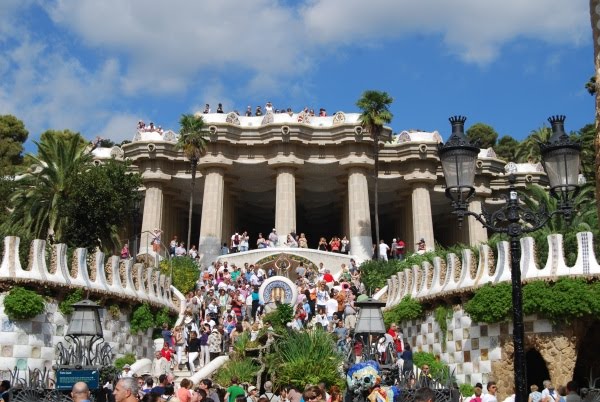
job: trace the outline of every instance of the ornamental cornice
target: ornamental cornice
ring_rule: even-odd
[[[303,165],[305,162],[305,160],[297,157],[294,155],[279,155],[274,158],[267,161],[268,166],[273,168],[286,167],[297,167]]]
[[[161,171],[145,171],[141,173],[142,179],[145,182],[166,182],[170,181],[172,176],[164,173]]]

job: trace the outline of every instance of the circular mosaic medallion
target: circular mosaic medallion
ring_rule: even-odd
[[[296,286],[289,278],[282,276],[274,276],[265,280],[259,288],[259,298],[261,303],[267,304],[275,301],[279,301],[293,305],[295,304],[298,296],[298,291]]]

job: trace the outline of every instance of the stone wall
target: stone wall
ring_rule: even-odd
[[[473,322],[460,305],[455,305],[452,316],[447,322],[446,343],[442,342],[443,336],[432,313],[428,313],[425,318],[401,323],[405,341],[411,344],[414,351],[422,351],[432,353],[448,364],[451,370],[455,370],[456,378],[459,383],[467,383],[472,385],[478,382],[485,383],[491,380],[498,382],[501,400],[513,392],[514,383],[512,329],[512,322],[489,324]],[[526,351],[533,348],[537,350],[545,361],[550,373],[550,379],[557,385],[564,385],[572,378],[577,356],[578,341],[585,332],[584,324],[570,326],[554,325],[548,320],[539,318],[534,314],[524,318],[526,339],[525,346]]]
[[[30,320],[10,321],[4,312],[3,300],[5,296],[4,294],[0,296],[0,373],[12,370],[16,367],[22,370],[29,368],[50,369],[55,362],[55,355],[56,345],[60,342],[66,343],[64,337],[68,327],[68,319],[58,309],[58,304],[53,301],[46,303],[46,311]],[[117,319],[113,318],[104,308],[100,310],[103,328],[104,340],[109,343],[116,357],[129,353],[134,353],[139,358],[153,358],[153,350],[152,329],[143,334],[134,335],[130,333],[130,326],[127,315],[127,311],[122,311]]]

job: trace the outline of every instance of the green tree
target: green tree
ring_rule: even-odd
[[[188,222],[187,247],[190,247],[191,237],[192,216],[196,174],[198,161],[206,153],[206,144],[204,122],[201,116],[195,116],[192,114],[183,114],[180,119],[180,133],[177,144],[178,148],[183,150],[184,154],[190,162],[192,178],[191,183],[191,187],[189,203]]]
[[[596,76],[594,75],[589,78],[588,82],[586,82],[585,87],[589,94],[593,96],[596,95],[597,89],[596,80]]]
[[[467,128],[466,134],[470,141],[473,142],[478,140],[480,148],[485,149],[490,148],[495,146],[498,137],[498,133],[494,129],[494,128],[484,123],[474,123],[468,130]]]
[[[552,130],[546,126],[541,127],[532,131],[526,139],[520,143],[516,153],[517,162],[528,163],[526,162],[536,163],[541,161],[541,155],[539,143],[547,143],[552,134]]]
[[[385,92],[370,90],[366,90],[356,104],[362,111],[360,118],[362,125],[370,134],[373,139],[374,167],[374,210],[375,228],[376,244],[379,245],[378,185],[379,161],[379,143],[384,124],[388,124],[392,121],[393,115],[389,109],[394,99]],[[375,246],[375,256],[378,257],[379,246]]]
[[[571,135],[571,139],[581,142],[581,171],[588,183],[593,183],[595,186],[596,179],[594,163],[595,154],[594,150],[595,130],[595,124],[587,124],[578,131],[578,132]]]
[[[77,175],[91,161],[91,157],[85,148],[85,143],[81,144],[81,135],[51,135],[47,132],[42,135],[42,141],[34,143],[38,146],[38,155],[30,155],[32,163],[27,173],[23,175],[18,184],[11,199],[12,212],[7,223],[9,230],[23,230],[38,238],[45,238],[49,236],[60,242],[63,238],[68,221],[60,216],[60,205],[65,202],[69,193],[68,184],[72,177]]]
[[[73,247],[89,247],[99,246],[106,251],[118,251],[121,245],[118,233],[123,224],[130,221],[134,208],[135,201],[140,198],[138,190],[142,183],[140,175],[128,173],[128,164],[111,160],[104,164],[97,166],[82,166],[78,173],[69,177],[65,186],[64,199],[60,204],[59,209],[61,218],[66,220],[66,230],[61,240]]]
[[[11,115],[0,115],[0,177],[14,173],[14,166],[19,165],[22,161],[23,144],[27,139],[29,134],[22,121]]]
[[[72,137],[76,137],[79,146],[84,147],[90,143],[79,133],[71,131],[67,129],[61,130],[55,130],[49,129],[51,130],[47,130],[40,135],[40,143],[46,143],[52,138],[58,140],[62,140],[66,141],[71,139]]]
[[[494,148],[498,158],[505,160],[506,162],[517,161],[516,151],[519,146],[519,142],[511,136],[505,135],[498,140],[497,144]]]

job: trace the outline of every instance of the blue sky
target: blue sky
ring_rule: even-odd
[[[46,128],[78,130],[89,139],[99,136],[117,141],[133,138],[137,120],[142,119],[176,131],[180,114],[202,110],[204,103],[223,103],[227,111],[265,104],[267,100],[281,108],[326,108],[330,114],[336,111],[357,112],[356,101],[365,89],[386,90],[394,99],[392,128],[396,133],[405,129],[438,130],[446,139],[449,132],[448,117],[457,113],[468,116],[467,126],[480,121],[491,125],[501,134],[523,139],[531,130],[541,127],[552,114],[566,114],[566,128],[573,131],[594,120],[594,100],[583,87],[594,71],[588,1],[578,0],[335,0],[278,1],[274,0],[171,1],[145,0],[1,0],[0,5],[0,114],[13,114],[23,120],[35,140]]]

